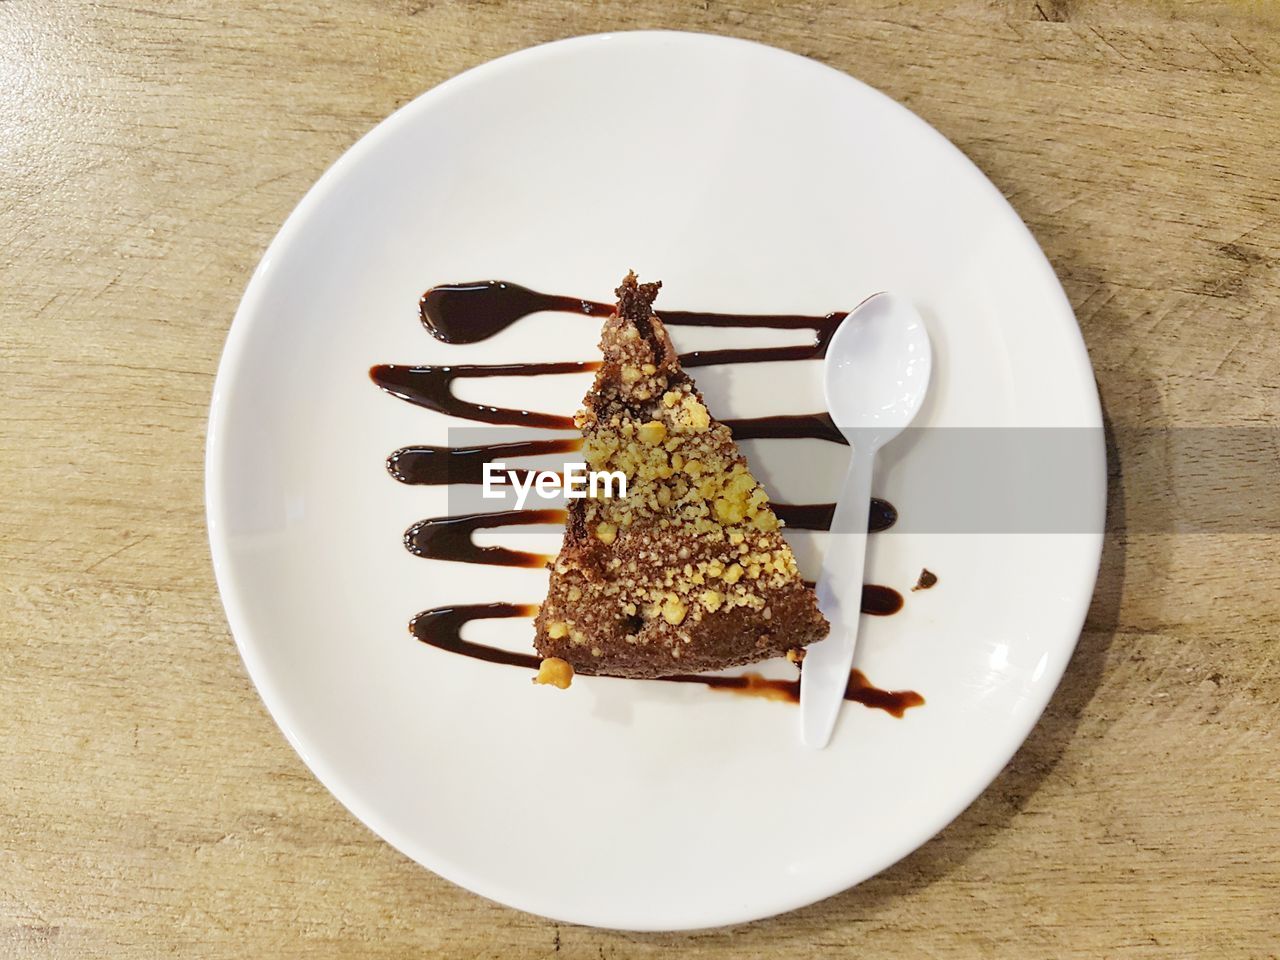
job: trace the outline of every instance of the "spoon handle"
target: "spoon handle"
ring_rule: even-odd
[[[859,624],[875,448],[859,451],[855,447],[832,521],[821,573],[816,589],[819,607],[832,625],[828,637],[806,648],[801,672],[800,711],[802,742],[811,749],[823,749],[829,741],[842,704],[852,664]]]

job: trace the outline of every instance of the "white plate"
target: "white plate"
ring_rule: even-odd
[[[1090,599],[1098,562],[1104,505],[1099,407],[1087,355],[1066,298],[1032,237],[990,182],[941,136],[905,109],[846,75],[788,53],[732,39],[672,33],[631,33],[574,39],[513,54],[449,81],[400,110],[353,147],[309,192],[263,257],[232,326],[215,389],[208,445],[208,514],[214,563],[231,627],[249,671],[277,722],[316,775],[363,822],[418,862],[483,896],[558,920],[631,929],[682,929],[752,920],[807,904],[861,881],[913,850],[956,816],[999,772],[1036,721],[1068,662]],[[399,486],[384,471],[384,457],[406,443],[445,443],[453,421],[380,393],[366,375],[371,364],[592,359],[597,328],[590,321],[549,313],[476,345],[452,346],[432,340],[417,323],[417,297],[434,283],[501,277],[551,292],[605,299],[627,267],[665,282],[658,308],[823,313],[887,288],[912,295],[932,329],[936,375],[921,425],[1091,427],[1098,438],[1075,478],[1092,527],[1078,535],[887,534],[874,539],[868,577],[907,592],[904,612],[865,623],[856,663],[881,687],[918,689],[928,702],[901,718],[849,704],[826,752],[799,749],[794,706],[678,685],[585,678],[564,693],[531,685],[527,671],[457,657],[412,641],[405,624],[420,609],[455,602],[541,599],[546,573],[418,560],[401,548],[401,532],[416,519],[446,513],[444,489]],[[819,364],[694,370],[718,416],[795,412],[820,403]],[[792,482],[835,486],[839,452],[804,440],[753,444],[747,450],[778,499],[795,499]],[[462,391],[500,403],[572,412],[585,378],[467,383]],[[914,450],[889,461],[878,489],[910,515]],[[527,621],[481,625],[476,637],[528,648]],[[684,347],[743,342],[738,333],[674,330]],[[923,565],[941,576],[931,592],[907,593]],[[813,544],[794,534],[812,574]]]

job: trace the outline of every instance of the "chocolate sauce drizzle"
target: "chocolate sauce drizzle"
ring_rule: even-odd
[[[434,338],[450,344],[470,344],[488,339],[535,312],[565,312],[599,318],[611,315],[612,305],[576,298],[542,293],[502,280],[434,286],[420,299],[421,322]],[[402,399],[443,414],[489,423],[573,430],[571,416],[488,406],[460,400],[451,393],[457,379],[594,372],[600,365],[598,361],[484,365],[421,366],[377,365],[370,369],[370,376],[381,388]],[[662,311],[663,320],[667,325],[716,328],[733,327],[813,330],[813,343],[795,346],[695,351],[680,355],[684,367],[760,362],[823,359],[832,335],[847,313],[835,312],[820,316],[780,314],[732,314],[690,311]],[[826,412],[725,421],[737,440],[770,438],[815,439],[847,443]]]
[[[420,520],[404,533],[404,542],[407,549],[416,556],[445,561],[541,569],[555,558],[549,555],[515,550],[499,546],[479,546],[474,543],[473,535],[480,530],[523,525],[544,525],[563,527],[567,514],[563,509],[540,509],[485,512]],[[864,583],[860,610],[869,615],[885,616],[898,612],[904,604],[903,595],[891,587]]]
[[[531,568],[543,568],[554,558],[548,555],[513,550],[499,546],[477,546],[472,535],[479,530],[521,525],[555,524],[563,528],[567,514],[562,509],[537,509],[488,512],[420,520],[404,533],[405,547],[416,556],[458,562]]]
[[[435,339],[452,344],[471,344],[485,340],[506,329],[522,318],[536,312],[549,311],[574,313],[603,318],[612,314],[612,306],[581,299],[539,293],[517,284],[494,280],[469,283],[445,284],[430,288],[420,300],[420,313],[423,325]]]
[[[389,394],[444,415],[486,423],[573,431],[573,417],[464,401],[453,395],[454,383],[461,379],[589,373],[601,369],[600,361],[476,365],[472,364],[417,366],[382,364],[370,368],[371,380]],[[493,337],[532,313],[555,312],[602,318],[612,315],[613,305],[577,298],[545,294],[503,280],[435,286],[420,299],[421,322],[436,340],[452,344],[471,344]],[[405,548],[417,556],[468,563],[535,568],[545,566],[553,557],[499,546],[478,546],[472,537],[480,530],[512,526],[564,524],[566,513],[558,509],[492,512],[425,519],[411,526],[404,535]],[[791,346],[692,351],[680,357],[683,367],[822,359],[845,312],[814,316],[782,314],[752,315],[663,310],[663,322],[673,326],[766,328],[814,331],[813,343]],[[400,448],[387,459],[387,469],[398,482],[414,485],[481,484],[484,465],[493,460],[575,452],[583,446],[580,436],[453,448],[423,445]],[[440,607],[418,614],[409,627],[418,639],[437,648],[478,659],[536,670],[541,658],[462,640],[461,629],[472,620],[536,616],[535,604],[491,603]],[[772,416],[724,421],[736,439],[810,439],[847,443],[827,413]],[[771,680],[754,673],[735,677],[679,675],[662,679],[667,682],[695,683],[743,694],[798,703],[799,680]],[[916,692],[880,690],[856,669],[852,670],[844,698],[902,717],[905,710],[925,702]],[[792,529],[828,530],[835,504],[773,504],[776,514]],[[905,602],[901,593],[885,585],[865,584],[861,599],[862,613],[883,616],[898,612]],[[870,506],[869,529],[873,532],[889,529],[899,516],[893,505],[876,497]]]
[[[862,613],[877,616],[888,616],[899,612],[904,606],[904,596],[894,588],[883,585],[873,584],[863,584],[860,609]]]
[[[484,405],[458,399],[451,390],[457,379],[577,373],[594,371],[600,367],[600,362],[554,362],[487,365],[403,366],[392,364],[377,365],[371,368],[370,376],[379,387],[396,397],[445,415],[487,423],[568,430],[574,428],[573,417]]]
[[[469,283],[439,285],[428,290],[419,301],[422,324],[435,339],[452,344],[468,344],[480,342],[505,330],[525,317],[538,312],[564,312],[605,319],[613,313],[613,305],[577,298],[546,294],[506,281],[489,280]],[[761,348],[767,350],[807,350],[806,355],[761,357],[756,349],[741,351],[715,351],[705,355],[691,354],[701,360],[684,364],[690,366],[769,359],[820,359],[824,356],[831,337],[847,313],[835,312],[820,316],[784,315],[752,315],[663,310],[660,315],[666,325],[708,327],[745,327],[810,330],[815,332],[814,345],[801,347]],[[730,353],[747,355],[749,359],[705,359],[711,356]]]
[[[804,504],[794,504],[772,503],[771,506],[777,516],[791,529],[814,531],[825,531],[830,529],[836,504],[832,503]],[[899,515],[892,503],[882,499],[873,497],[870,506],[868,525],[868,532],[884,532],[895,524]]]
[[[411,446],[398,449],[387,460],[387,468],[392,477],[405,484],[417,485],[481,484],[483,480],[483,468],[486,462],[524,457],[575,452],[582,448],[582,438],[573,438],[533,440],[467,447]],[[526,471],[516,471],[522,481]]]
[[[585,361],[483,365],[409,366],[382,364],[371,367],[369,374],[374,383],[386,392],[406,401],[444,415],[492,424],[572,431],[575,427],[572,416],[480,404],[459,399],[451,391],[456,380],[495,377],[528,376],[589,372],[599,369],[600,362]],[[848,444],[827,413],[808,414],[772,416],[723,421],[738,440],[759,439],[813,439]]]
[[[537,671],[542,659],[533,654],[514,652],[462,639],[461,632],[466,624],[476,620],[503,618],[530,618],[537,615],[537,606],[528,604],[490,603],[439,607],[419,613],[410,624],[412,634],[422,642],[439,649],[488,662],[508,665]],[[681,674],[660,678],[659,682],[692,683],[739,694],[795,703],[799,702],[800,680],[769,679],[753,673],[731,677]],[[901,718],[906,710],[924,704],[924,698],[914,691],[889,691],[874,687],[860,670],[853,669],[847,682],[844,698]]]

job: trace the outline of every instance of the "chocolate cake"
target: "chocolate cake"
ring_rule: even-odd
[[[536,620],[535,648],[544,661],[537,680],[565,687],[574,673],[650,678],[714,670],[787,654],[824,637],[829,629],[811,588],[802,580],[766,494],[751,473],[727,426],[712,418],[652,307],[661,283],[640,284],[632,272],[618,289],[616,313],[605,322],[600,344],[604,361],[575,421],[584,435],[584,457],[591,471],[619,471],[627,478],[627,495],[571,500],[562,548],[552,565],[548,594]]]

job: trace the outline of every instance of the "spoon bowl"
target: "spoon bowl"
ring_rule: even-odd
[[[840,325],[828,345],[824,387],[829,413],[847,439],[878,447],[889,441],[910,423],[923,403],[931,373],[931,347],[924,322],[910,301],[899,295],[883,291],[870,297],[852,311]]]

